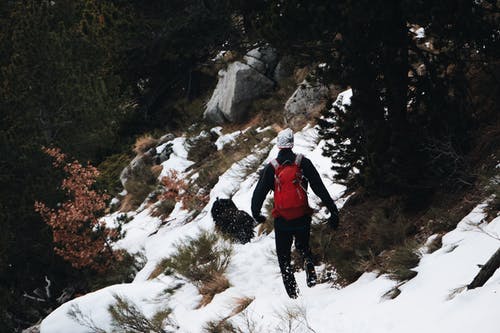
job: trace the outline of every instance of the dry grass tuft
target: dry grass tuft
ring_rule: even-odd
[[[150,149],[155,147],[158,143],[158,139],[153,138],[149,133],[138,138],[137,139],[134,145],[133,151],[137,154],[143,154],[149,150]]]
[[[230,287],[230,284],[228,280],[222,273],[218,273],[209,280],[203,283],[198,287],[199,291],[202,296],[202,300],[200,302],[199,307],[203,307],[207,305],[211,302],[215,295],[222,292]]]
[[[245,310],[254,300],[256,298],[252,297],[245,296],[245,297],[236,298],[234,304],[234,308],[230,315],[231,316],[237,315],[238,314]]]

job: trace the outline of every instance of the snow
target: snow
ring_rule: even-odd
[[[411,28],[410,29],[411,33],[413,33],[416,39],[421,39],[425,38],[425,29],[422,27],[413,27]]]
[[[187,160],[188,153],[186,149],[186,138],[184,137],[175,138],[175,139],[164,144],[165,146],[171,142],[173,151],[168,160],[167,160],[161,164],[163,167],[161,174],[158,179],[160,179],[165,176],[171,171],[176,171],[181,173],[194,163],[194,162]],[[162,146],[157,147],[157,151],[161,151],[163,150]]]
[[[258,179],[258,172],[245,175],[245,163],[258,161],[261,154],[268,154],[262,163],[266,163],[276,156],[278,148],[273,146],[269,153],[265,150],[256,151],[235,164],[220,177],[210,194],[210,202],[192,222],[186,223],[190,214],[177,205],[171,216],[172,221],[160,228],[160,220],[149,215],[149,208],[132,215],[133,220],[123,226],[128,234],[116,245],[131,252],[141,251],[147,257],[147,264],[137,275],[132,283],[111,286],[80,297],[62,305],[42,321],[40,333],[88,332],[87,328],[81,326],[66,315],[74,303],[100,327],[110,329],[110,319],[106,307],[113,302],[113,294],[124,296],[136,303],[146,315],[150,316],[156,311],[167,306],[173,309],[173,316],[181,333],[199,333],[206,322],[229,316],[236,298],[251,297],[255,299],[242,314],[230,319],[244,330],[248,321],[255,322],[261,332],[275,332],[280,323],[279,317],[286,309],[297,308],[304,309],[309,324],[316,332],[357,333],[468,332],[497,333],[500,278],[500,270],[483,287],[472,290],[463,290],[451,298],[451,291],[470,283],[479,270],[477,264],[484,264],[500,245],[499,241],[488,235],[500,235],[500,216],[488,224],[482,223],[484,205],[479,205],[458,224],[457,228],[444,236],[442,248],[429,254],[422,247],[423,256],[416,270],[417,276],[399,287],[401,293],[396,299],[386,299],[382,296],[398,284],[384,276],[366,272],[355,282],[339,290],[327,284],[320,284],[312,288],[306,287],[304,271],[295,274],[301,293],[297,301],[286,297],[274,251],[274,233],[255,237],[251,242],[243,245],[235,244],[232,258],[226,273],[232,287],[217,295],[206,307],[196,308],[201,297],[193,284],[163,274],[152,280],[147,279],[161,259],[169,256],[175,249],[175,243],[188,236],[193,236],[204,230],[213,230],[213,221],[208,211],[216,197],[232,197],[239,209],[250,212],[251,195]],[[304,154],[316,166],[330,193],[340,207],[345,188],[333,182],[330,160],[321,154],[323,145],[315,128],[308,126],[295,135],[295,152]],[[185,138],[176,138],[173,142],[174,153],[163,165],[165,170],[176,170],[183,173],[191,164],[184,146]],[[171,296],[161,296],[163,291],[181,281],[184,285]],[[310,192],[310,204],[318,209],[319,199]],[[346,91],[341,100],[344,104],[351,97]],[[309,332],[303,325],[292,332]],[[112,221],[117,215],[110,215],[105,220]]]
[[[353,93],[352,89],[348,89],[348,90],[342,92],[338,94],[336,101],[333,103],[343,109],[345,108],[342,106],[347,106],[351,104],[351,99],[353,95]]]
[[[416,38],[419,39],[425,38],[425,29],[422,27],[418,28],[415,32]]]
[[[244,130],[240,130],[227,134],[222,134],[221,129],[221,127],[216,127],[212,129],[213,132],[218,134],[219,136],[216,141],[215,144],[217,146],[217,150],[222,150],[226,144],[233,144],[240,135],[243,134],[250,129],[250,127]]]

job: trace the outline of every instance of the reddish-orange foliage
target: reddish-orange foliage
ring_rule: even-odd
[[[178,172],[172,169],[168,174],[161,179],[161,183],[164,187],[165,191],[159,198],[161,200],[173,200],[177,202],[182,202],[184,209],[189,209],[190,203],[195,201],[205,205],[208,201],[208,195],[193,194],[193,188],[190,187],[189,184],[182,179],[180,179]]]
[[[77,161],[67,162],[66,157],[58,148],[43,148],[44,152],[54,159],[53,166],[57,168],[62,168],[68,176],[63,180],[61,188],[67,193],[69,198],[55,210],[48,207],[42,202],[35,202],[35,209],[52,229],[56,253],[72,264],[76,268],[88,267],[99,272],[104,272],[114,260],[121,259],[120,253],[113,252],[109,243],[115,241],[120,237],[120,231],[107,228],[99,219],[106,207],[106,201],[110,196],[99,193],[91,188],[99,174],[98,170],[91,165],[83,166]]]
[[[187,189],[187,184],[184,180],[179,178],[178,172],[172,169],[166,176],[162,177],[161,182],[165,189],[165,192],[160,195],[160,200],[173,200],[177,202],[180,202]]]

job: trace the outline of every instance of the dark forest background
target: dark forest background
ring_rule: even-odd
[[[322,136],[332,142],[324,152],[335,161],[338,180],[378,198],[399,195],[416,206],[425,204],[437,190],[456,191],[477,182],[477,167],[486,157],[497,163],[500,134],[498,101],[500,17],[499,2],[494,0],[467,1],[463,0],[340,1],[302,0],[277,1],[199,0],[116,0],[112,1],[82,0],[31,1],[8,0],[0,2],[0,271],[0,332],[11,332],[34,323],[57,305],[56,299],[67,286],[74,285],[82,293],[91,290],[95,272],[74,269],[54,254],[51,231],[32,207],[37,199],[54,206],[63,198],[57,187],[63,175],[52,168],[51,161],[41,150],[41,146],[55,146],[80,161],[88,161],[104,170],[109,164],[118,163],[138,135],[150,131],[173,131],[190,126],[184,107],[188,102],[205,95],[215,85],[216,72],[210,69],[211,60],[221,49],[242,53],[259,44],[271,44],[283,56],[291,56],[297,64],[327,63],[319,75],[323,83],[353,88],[352,103],[346,112],[326,111],[320,123]],[[46,285],[46,279],[51,280],[53,297],[40,302],[33,291]],[[112,194],[119,190],[115,180],[103,179],[98,186]],[[424,27],[425,43],[409,31],[413,27]]]

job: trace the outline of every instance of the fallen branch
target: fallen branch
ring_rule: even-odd
[[[498,248],[496,252],[492,255],[485,265],[482,266],[480,270],[471,283],[467,285],[467,289],[472,289],[483,286],[487,281],[495,272],[500,266],[500,248]]]

